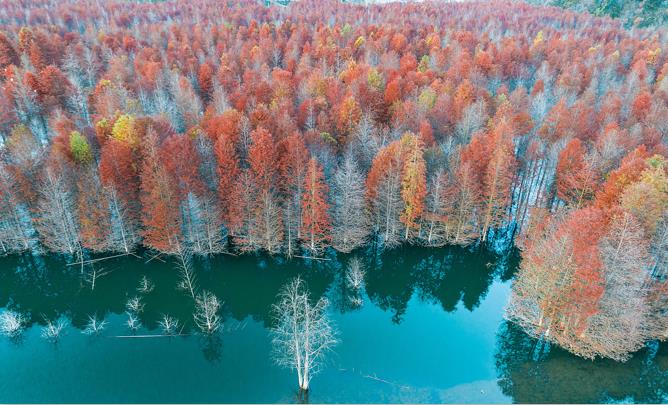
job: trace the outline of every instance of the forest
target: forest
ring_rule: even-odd
[[[534,4],[552,5],[571,9],[576,11],[587,12],[597,16],[606,16],[622,19],[626,27],[640,26],[638,27],[655,27],[665,26],[668,22],[668,3],[664,0],[631,0],[627,1],[623,0],[528,0]]]
[[[539,341],[551,342],[585,358],[604,357],[623,361],[650,341],[668,339],[668,29],[626,28],[621,20],[510,1],[393,3],[362,6],[331,0],[312,0],[267,7],[259,1],[173,0],[155,3],[82,0],[0,0],[0,253],[63,254],[78,262],[94,257],[149,252],[149,256],[269,253],[297,259],[318,258],[371,246],[377,251],[408,245],[503,249],[520,248],[522,258],[505,316]]]

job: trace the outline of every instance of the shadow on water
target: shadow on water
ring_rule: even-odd
[[[174,260],[169,258],[162,262],[155,260],[147,264],[143,259],[128,257],[107,260],[96,265],[96,270],[104,276],[97,278],[94,291],[82,275],[80,266],[68,266],[65,259],[57,256],[39,257],[25,255],[1,258],[0,285],[0,307],[5,306],[30,316],[28,326],[35,323],[44,325],[44,318],[53,319],[63,314],[70,318],[73,326],[79,328],[85,327],[89,315],[105,316],[112,313],[121,314],[125,312],[127,300],[136,296],[140,296],[146,310],[138,314],[142,324],[150,329],[156,328],[164,313],[181,320],[191,319],[194,308],[193,300],[189,295],[176,289],[179,279]],[[209,290],[222,300],[224,317],[242,320],[249,316],[268,325],[270,321],[270,309],[281,286],[291,278],[300,275],[306,280],[312,295],[316,298],[322,296],[332,281],[332,276],[321,262],[302,260],[288,261],[282,258],[259,256],[244,256],[237,258],[222,257],[195,259],[196,278],[198,290]],[[156,285],[151,293],[141,294],[137,289],[143,275]],[[186,323],[186,328],[190,328],[192,323]]]
[[[497,338],[496,363],[500,386],[504,394],[514,399],[518,403],[590,403],[613,402],[664,403],[668,394],[668,344],[653,343],[644,349],[634,354],[625,364],[606,359],[588,360],[577,357],[555,346],[548,348],[543,347],[513,324],[505,322],[500,326]]]
[[[241,321],[249,317],[269,327],[271,320],[271,307],[281,287],[290,279],[299,275],[306,281],[313,299],[317,299],[327,293],[338,309],[344,312],[356,309],[357,305],[351,302],[351,294],[361,294],[345,286],[346,266],[351,257],[358,256],[366,269],[365,288],[371,301],[385,311],[392,311],[392,321],[399,324],[414,293],[424,301],[438,303],[448,312],[454,311],[460,301],[468,311],[474,310],[485,295],[495,276],[503,277],[509,266],[506,258],[485,250],[470,251],[456,247],[437,249],[405,247],[377,254],[370,250],[347,255],[329,255],[326,260],[305,260],[259,255],[255,256],[200,258],[194,260],[198,290],[208,289],[222,300],[224,317]],[[138,314],[143,326],[154,330],[165,313],[182,321],[191,319],[194,308],[192,297],[176,289],[178,275],[174,261],[167,257],[164,262],[156,260],[146,263],[142,258],[126,257],[99,262],[95,269],[104,276],[97,278],[94,291],[82,275],[80,266],[70,266],[62,256],[40,257],[26,255],[2,258],[0,276],[0,304],[29,315],[29,323],[44,324],[44,318],[53,319],[63,314],[70,318],[73,326],[84,329],[90,315],[124,314],[127,299],[140,295],[146,310]],[[137,291],[142,276],[149,278],[156,286],[150,293],[142,294]],[[193,326],[191,322],[185,322],[186,331]]]
[[[305,400],[291,391],[292,376],[286,371],[284,375],[271,366],[266,329],[271,325],[271,308],[282,285],[299,274],[307,284],[314,300],[326,295],[331,301],[345,332],[338,354],[347,367],[372,370],[360,378],[361,371],[330,369],[317,383],[328,381],[332,389],[314,388],[314,400],[376,402],[436,402],[474,398],[489,402],[487,394],[498,390],[498,400],[529,403],[629,401],[655,403],[665,401],[668,390],[668,344],[655,344],[635,354],[626,364],[605,360],[588,361],[555,347],[547,349],[507,322],[498,323],[509,284],[498,285],[511,279],[519,261],[516,250],[503,255],[482,249],[404,247],[379,254],[369,249],[346,255],[329,254],[326,260],[292,260],[264,255],[194,259],[198,287],[213,292],[223,303],[224,330],[215,336],[175,337],[164,340],[133,345],[100,337],[98,342],[86,338],[86,347],[71,348],[82,337],[63,336],[61,348],[47,348],[33,333],[3,349],[15,359],[40,349],[45,357],[57,356],[56,351],[81,350],[81,357],[105,354],[108,347],[126,351],[108,355],[125,356],[119,365],[132,361],[133,350],[141,350],[142,356],[155,356],[167,352],[192,366],[191,372],[205,372],[210,367],[229,374],[226,389],[203,392],[200,401],[223,402],[227,399],[269,401],[283,400],[297,402]],[[46,320],[66,316],[75,328],[84,329],[89,315],[108,316],[114,333],[129,333],[122,324],[128,298],[141,295],[145,308],[138,316],[146,329],[155,333],[163,313],[180,320],[186,334],[193,330],[192,316],[194,308],[192,297],[176,289],[178,274],[173,260],[166,258],[164,262],[124,257],[96,263],[101,275],[93,291],[77,266],[69,266],[63,257],[35,257],[26,255],[0,258],[0,306],[14,309],[29,317],[29,325],[43,325]],[[360,260],[366,274],[361,289],[351,289],[346,282],[346,271],[353,256]],[[242,374],[262,374],[266,380],[285,382],[254,387],[244,385]],[[191,342],[198,347],[208,364],[205,368],[183,349]],[[137,288],[144,275],[156,285],[150,293],[141,294]],[[138,371],[124,385],[151,375],[156,370],[148,365],[143,374]],[[136,402],[146,402],[150,394],[141,390],[134,392]],[[20,389],[4,392],[10,398],[22,398]],[[33,375],[36,371],[26,362],[23,375]],[[383,342],[374,342],[371,330],[383,335]],[[481,346],[454,348],[474,340]],[[68,378],[76,382],[78,369],[72,368]],[[404,346],[418,338],[422,346]],[[415,360],[397,360],[411,352]],[[431,354],[445,358],[430,363]],[[424,336],[431,330],[438,331],[438,336]],[[45,384],[44,395],[53,394]],[[422,375],[415,367],[427,368]],[[80,397],[68,397],[70,403]]]
[[[366,290],[372,302],[384,310],[390,310],[393,314],[392,321],[399,324],[406,311],[408,302],[415,292],[424,301],[438,303],[447,312],[453,312],[460,302],[468,311],[473,311],[485,296],[493,280],[497,275],[503,282],[513,274],[508,269],[514,262],[515,252],[510,252],[506,257],[481,248],[473,250],[456,247],[448,247],[440,249],[435,253],[433,249],[404,247],[375,256],[369,266]]]

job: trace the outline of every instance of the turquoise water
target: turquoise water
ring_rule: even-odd
[[[321,373],[313,379],[308,401],[314,402],[662,402],[668,390],[668,347],[653,344],[624,364],[580,359],[557,348],[544,348],[502,319],[517,261],[516,253],[501,255],[481,250],[401,248],[380,255],[364,252],[357,254],[366,267],[365,285],[358,294],[346,287],[343,278],[349,256],[331,256],[327,261],[290,260],[262,256],[222,257],[195,260],[198,285],[222,299],[223,330],[212,339],[198,334],[192,325],[193,299],[175,288],[178,278],[173,262],[122,257],[95,264],[101,274],[93,291],[77,266],[67,266],[65,258],[8,257],[0,260],[0,305],[31,315],[30,324],[18,340],[0,336],[0,402],[298,402],[296,375],[273,364],[268,328],[271,324],[270,308],[280,287],[293,276],[302,275],[314,299],[326,295],[330,301],[330,315],[339,330],[340,342]],[[163,313],[176,317],[185,326],[180,337],[131,338],[126,324],[125,305],[128,298],[139,294],[136,289],[143,274],[155,283],[155,290],[144,296],[145,310],[139,315],[144,326],[137,335],[161,334],[157,324]],[[40,337],[44,318],[67,317],[69,324],[56,344]],[[105,317],[109,326],[97,337],[80,333],[91,314]],[[353,304],[354,297],[361,298],[361,305]]]

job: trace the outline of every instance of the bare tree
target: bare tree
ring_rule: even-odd
[[[53,170],[47,169],[39,191],[40,197],[38,204],[39,219],[36,223],[37,228],[44,245],[55,252],[74,254],[80,252],[80,246],[79,235],[76,218],[75,203],[75,197],[71,189],[65,180],[63,175],[55,173]]]
[[[425,216],[426,222],[426,228],[424,238],[424,242],[429,246],[441,246],[447,243],[447,234],[448,228],[445,219],[445,213],[448,207],[449,202],[444,196],[444,190],[447,185],[448,174],[441,169],[438,169],[431,178],[429,184],[429,188],[427,196],[427,211]]]
[[[309,294],[301,278],[297,277],[285,285],[278,296],[278,303],[273,305],[273,312],[276,319],[276,324],[271,330],[275,360],[277,364],[297,371],[299,388],[303,392],[307,392],[311,379],[320,371],[326,354],[338,343],[335,328],[327,316],[328,299],[322,297],[315,305],[311,304]]]
[[[221,231],[222,227],[221,213],[213,193],[206,193],[202,196],[198,196],[193,193],[189,193],[182,205],[185,226],[184,235],[185,241],[195,254],[210,255],[224,251],[224,239]]]
[[[85,283],[90,285],[92,291],[94,291],[96,284],[97,280],[102,277],[110,273],[112,271],[107,271],[103,268],[99,269],[99,270],[95,267],[93,263],[90,263],[89,270],[84,272],[84,265],[82,262],[82,273],[83,271],[82,277]],[[83,263],[83,258],[82,261]]]
[[[646,300],[650,262],[650,256],[643,234],[642,228],[636,219],[629,213],[624,213],[613,218],[610,230],[600,243],[601,258],[605,267],[605,286],[604,293],[598,304],[600,309],[590,320],[586,338],[590,339],[595,350],[602,355],[621,361],[628,359],[631,353],[640,349],[648,337],[648,320],[650,308]]]
[[[218,314],[221,304],[218,298],[213,294],[207,291],[204,291],[196,297],[196,310],[194,314],[194,318],[195,324],[199,327],[201,331],[207,334],[212,334],[216,332],[221,325],[221,319]]]
[[[487,108],[484,101],[480,100],[472,104],[465,108],[461,120],[456,124],[455,135],[459,144],[467,144],[471,139],[472,135],[484,125],[488,117],[486,111]]]
[[[19,194],[19,185],[4,163],[0,163],[0,252],[4,253],[25,251],[31,247],[32,226],[27,205],[18,198]]]
[[[162,319],[158,323],[162,330],[164,335],[172,335],[176,333],[178,329],[179,325],[179,321],[175,318],[165,314],[164,313]]]
[[[53,342],[57,341],[60,337],[63,330],[67,324],[65,319],[61,318],[53,321],[46,319],[46,325],[42,327],[41,332],[41,337],[45,339]]]
[[[88,315],[88,322],[86,326],[82,332],[87,335],[97,335],[103,331],[107,325],[107,321],[102,318],[98,318],[96,314],[94,315]]]
[[[221,114],[231,108],[225,91],[217,79],[213,79],[213,99],[211,104],[215,110],[216,114]]]
[[[144,308],[144,303],[142,303],[142,298],[138,296],[129,299],[126,304],[126,308],[128,312],[131,312],[137,314],[143,312]]]
[[[196,276],[192,267],[192,259],[190,253],[184,248],[180,247],[177,253],[177,267],[180,279],[177,288],[186,292],[194,299],[196,299],[196,293],[197,287],[196,280]]]
[[[364,114],[361,118],[359,123],[353,134],[352,140],[349,149],[349,154],[353,155],[356,160],[363,168],[368,169],[371,165],[373,159],[383,145],[384,138],[379,135],[379,131],[374,122],[373,118],[368,114]]]
[[[362,263],[356,256],[349,261],[348,268],[346,274],[346,282],[349,287],[353,289],[358,290],[362,287],[364,280],[365,272]]]
[[[389,170],[380,182],[375,196],[371,201],[375,225],[374,227],[378,238],[384,248],[390,248],[398,246],[401,242],[403,226],[400,220],[400,215],[404,208],[404,204],[401,195],[401,170]]]
[[[334,175],[333,194],[333,216],[332,243],[335,249],[344,252],[349,252],[365,243],[370,231],[370,223],[366,207],[364,177],[357,167],[352,154],[348,153],[343,162]]]
[[[663,279],[667,274],[668,270],[668,213],[664,213],[663,217],[657,225],[657,228],[653,237],[650,243],[650,251],[653,259],[652,268],[652,272],[655,276]]]
[[[18,119],[31,130],[36,137],[42,144],[46,144],[49,140],[48,133],[48,129],[43,110],[37,98],[37,94],[22,80],[14,81],[12,96],[14,103],[14,110]],[[19,72],[15,72],[18,78]]]
[[[155,286],[153,282],[144,275],[143,275],[138,287],[137,286],[137,291],[143,294],[145,294],[149,293],[153,290]]]
[[[135,331],[141,327],[141,322],[135,313],[127,311],[126,313],[128,316],[126,323],[127,326],[130,330]]]
[[[0,333],[6,336],[11,337],[15,337],[19,335],[22,331],[26,323],[26,319],[22,314],[15,311],[9,310],[5,310],[0,316]]]
[[[117,190],[113,187],[104,188],[109,202],[110,214],[110,248],[115,251],[122,251],[129,254],[139,242],[139,225],[137,220],[133,218],[130,214],[131,209],[119,198]]]

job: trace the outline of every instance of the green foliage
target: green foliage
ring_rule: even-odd
[[[368,73],[367,76],[367,81],[369,86],[377,90],[381,90],[383,89],[385,85],[383,76],[374,68],[370,68]]]
[[[418,71],[425,73],[429,68],[430,58],[428,55],[423,55],[421,59],[418,67]]]
[[[648,165],[649,166],[654,169],[659,169],[663,170],[666,165],[666,160],[667,159],[662,156],[658,155],[655,155],[649,158],[646,161]]]
[[[422,108],[426,110],[430,110],[435,104],[437,96],[436,92],[432,88],[428,87],[423,90],[418,97],[418,103]]]
[[[70,135],[70,150],[75,161],[82,164],[89,163],[92,159],[92,155],[91,151],[90,146],[87,140],[81,133],[77,131],[73,131]]]
[[[321,134],[320,134],[322,138],[325,142],[333,144],[337,144],[337,141],[330,133],[326,132],[321,132]]]

